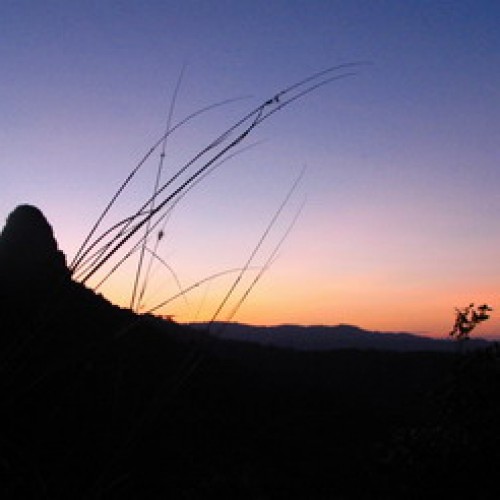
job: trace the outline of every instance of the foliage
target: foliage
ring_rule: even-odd
[[[448,334],[458,340],[468,340],[470,337],[470,332],[480,323],[490,318],[489,312],[494,310],[486,304],[481,305],[476,308],[474,307],[474,303],[471,303],[463,309],[455,308],[456,313],[455,322],[452,329]]]

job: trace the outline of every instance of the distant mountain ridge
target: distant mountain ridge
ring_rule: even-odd
[[[449,339],[436,339],[404,332],[388,332],[368,331],[352,325],[342,324],[334,326],[304,326],[287,324],[276,326],[255,326],[239,323],[216,322],[210,326],[209,331],[223,339],[236,341],[251,342],[268,346],[291,349],[302,351],[320,351],[342,349],[366,349],[404,352],[417,351],[432,351],[449,352],[457,349],[456,341]],[[486,347],[492,343],[483,339],[477,338],[466,341],[465,349],[472,350]],[[190,323],[186,326],[205,331],[208,327],[208,323]]]

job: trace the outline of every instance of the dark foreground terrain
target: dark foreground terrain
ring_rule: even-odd
[[[0,341],[0,499],[199,499],[212,498],[261,499],[302,498],[306,499],[498,498],[497,472],[499,463],[500,365],[496,345],[465,355],[442,352],[399,352],[348,349],[319,352],[301,352],[217,339],[179,325],[119,309],[71,279],[48,226],[42,229],[41,214],[26,206],[10,218],[0,238],[0,311],[2,322]]]

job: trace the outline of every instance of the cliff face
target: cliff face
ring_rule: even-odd
[[[140,318],[129,311],[115,306],[103,297],[72,279],[64,253],[59,249],[52,227],[40,209],[30,205],[20,205],[11,212],[0,235],[0,316],[3,327],[0,337],[0,358],[16,354],[11,362],[17,363],[26,356],[26,350],[30,348],[48,358],[55,356],[64,357],[72,350],[71,356],[84,350],[110,342],[124,329],[130,329],[130,325],[139,323]],[[1,352],[2,346],[24,345],[22,350],[8,348]]]
[[[0,499],[65,498],[83,498],[86,492],[99,487],[100,475],[114,475],[113,466],[135,440],[142,444],[143,422],[147,416],[157,414],[149,407],[167,377],[176,371],[187,356],[189,347],[182,336],[183,330],[173,322],[160,331],[153,321],[113,305],[102,296],[71,279],[64,254],[60,251],[51,226],[41,211],[31,205],[21,205],[8,216],[0,238]]]
[[[0,288],[3,296],[17,294],[30,295],[32,291],[52,287],[56,281],[69,277],[65,256],[58,248],[52,228],[41,211],[36,207],[29,205],[19,205],[8,217],[5,225],[0,236]]]

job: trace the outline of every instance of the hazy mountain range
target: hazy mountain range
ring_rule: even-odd
[[[207,331],[223,339],[256,343],[265,346],[293,349],[303,351],[322,351],[338,349],[368,349],[404,352],[417,351],[430,351],[451,352],[458,349],[456,341],[449,339],[438,339],[402,332],[386,332],[368,331],[355,326],[343,324],[335,326],[305,326],[293,325],[265,326],[254,326],[246,324],[217,322],[209,326],[207,323],[190,323],[188,326],[201,331]],[[491,343],[483,339],[478,338],[467,340],[462,348],[469,350],[487,347]]]

